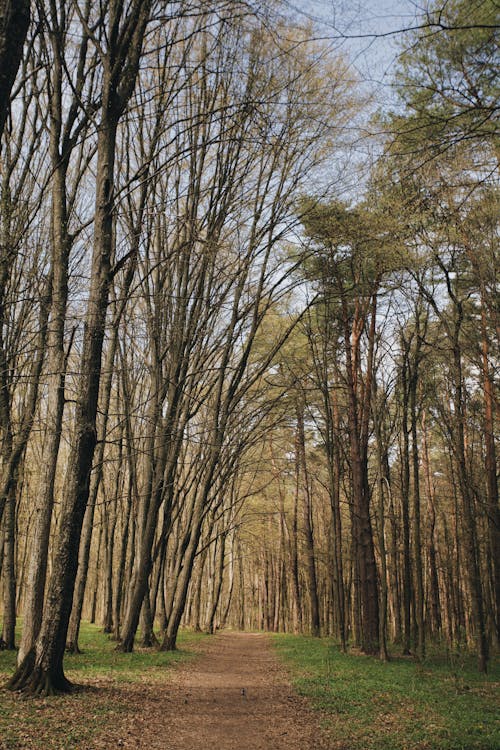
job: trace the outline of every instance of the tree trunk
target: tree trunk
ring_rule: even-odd
[[[114,627],[113,636],[115,640],[120,641],[120,635],[122,611],[124,577],[126,562],[126,556],[129,534],[129,528],[131,520],[132,504],[132,481],[130,476],[127,492],[127,499],[122,516],[122,530],[118,560],[116,579],[116,584],[114,602],[114,615],[113,619]]]
[[[105,379],[103,385],[101,397],[100,412],[102,416],[100,430],[100,438],[95,458],[96,467],[91,477],[89,494],[84,517],[78,559],[78,566],[67,640],[67,650],[72,653],[79,653],[78,641],[80,624],[84,601],[88,571],[96,505],[103,474],[105,439],[109,414],[112,384],[120,318],[124,307],[123,302],[119,309],[119,314],[114,316],[111,339],[106,354],[104,369]],[[124,291],[124,299],[128,290],[127,287]],[[111,564],[109,556],[105,559]]]
[[[415,354],[414,369],[412,374],[410,388],[410,402],[412,449],[413,498],[414,528],[415,578],[415,605],[417,636],[417,658],[422,661],[425,657],[425,638],[423,568],[421,530],[420,489],[419,466],[419,455],[417,431],[417,422],[418,418],[416,400],[417,396],[418,360],[418,354]]]
[[[141,610],[144,598],[148,595],[148,582],[152,567],[152,553],[157,524],[158,515],[162,502],[169,503],[171,498],[164,498],[164,487],[172,487],[172,480],[164,477],[165,471],[169,476],[175,464],[175,460],[166,469],[167,455],[169,448],[169,442],[166,437],[166,432],[163,432],[162,456],[157,458],[154,475],[154,485],[143,498],[143,508],[142,521],[139,520],[140,531],[138,552],[134,564],[134,569],[130,589],[130,593],[125,620],[122,629],[122,639],[117,649],[127,653],[132,651],[135,637],[139,623]]]
[[[205,496],[204,492],[196,500],[191,521],[191,526],[188,543],[185,550],[182,567],[178,578],[175,583],[175,590],[171,610],[168,614],[168,623],[166,628],[161,646],[162,651],[176,650],[176,642],[178,631],[184,610],[188,588],[195,556],[200,538],[203,518],[203,511]]]
[[[302,474],[303,484],[303,528],[306,563],[311,621],[311,635],[318,638],[320,634],[320,623],[318,594],[312,524],[312,509],[309,480],[307,468],[305,445],[304,410],[303,400],[298,400],[296,409],[297,425],[296,448],[297,455],[296,459]]]
[[[435,509],[435,496],[431,475],[428,441],[426,412],[423,411],[421,420],[422,430],[422,458],[427,497],[428,516],[429,520],[428,525],[428,543],[427,543],[429,567],[430,609],[431,630],[432,634],[438,636],[442,630],[441,607],[437,566],[437,557],[435,539],[436,514]]]
[[[143,38],[149,14],[150,1],[140,2],[135,0],[127,7],[128,13],[127,19],[113,18],[117,25],[111,43],[118,45],[109,53],[114,57],[112,69],[108,58],[104,66],[102,111],[97,148],[97,177],[94,228],[94,239],[89,297],[86,318],[73,435],[68,461],[56,547],[56,554],[39,635],[33,648],[25,657],[8,684],[11,689],[46,695],[55,692],[66,692],[72,688],[63,671],[63,661],[78,561],[78,552],[85,509],[89,495],[90,476],[96,442],[96,419],[101,371],[101,361],[110,286],[112,280],[113,238],[114,169],[117,126],[135,84]],[[123,21],[125,32],[119,33],[119,21]],[[122,80],[120,76],[125,65],[126,75]]]
[[[481,329],[482,335],[481,348],[483,379],[484,407],[484,415],[485,428],[484,432],[485,448],[485,464],[487,488],[487,522],[493,569],[493,584],[494,618],[497,643],[500,643],[500,516],[497,473],[497,464],[494,419],[495,402],[492,378],[489,363],[489,350],[486,323],[486,313],[484,303],[481,308]]]
[[[15,564],[16,538],[16,508],[17,476],[11,486],[4,519],[4,533],[3,544],[4,554],[3,569],[4,591],[3,628],[2,638],[3,642],[3,648],[10,650],[15,650],[16,603],[16,568]]]
[[[337,399],[335,392],[333,396],[334,401],[330,420],[331,424],[326,426],[327,433],[330,437],[327,447],[327,454],[330,502],[332,514],[334,577],[334,605],[340,642],[342,651],[346,650],[346,627],[345,604],[344,576],[342,546],[342,523],[340,509],[340,482],[341,460],[340,453],[336,444],[336,436],[339,432],[339,419]]]
[[[389,493],[391,492],[389,481],[384,473],[382,439],[376,383],[374,377],[372,386],[373,394],[373,407],[372,407],[376,445],[377,471],[377,483],[379,504],[378,513],[378,531],[381,567],[380,584],[380,649],[379,656],[382,661],[388,661],[387,642],[387,623],[388,589],[387,560],[385,536],[385,500],[384,483],[386,483]]]
[[[348,312],[344,309],[344,323],[347,375],[349,436],[352,478],[352,529],[357,573],[359,577],[359,590],[361,609],[361,647],[364,652],[370,654],[377,654],[379,650],[379,606],[377,576],[370,512],[370,491],[368,478],[367,431],[369,407],[371,400],[371,367],[369,354],[363,398],[360,398],[359,372],[358,372],[360,337],[363,326],[362,318],[355,319],[350,328]],[[376,294],[372,299],[373,308],[370,326],[369,351],[373,349],[374,335]]]
[[[141,608],[140,619],[141,642],[141,646],[145,648],[150,648],[157,645],[158,641],[154,633],[153,625],[153,621],[149,591],[146,591]]]
[[[60,28],[58,19],[51,17],[52,31],[50,36],[53,58],[49,73],[50,87],[49,109],[50,115],[50,138],[49,147],[52,170],[51,225],[52,287],[47,346],[48,351],[47,360],[48,378],[46,403],[45,430],[40,477],[36,507],[36,517],[29,568],[27,593],[25,599],[23,628],[18,660],[19,665],[34,644],[41,625],[47,568],[49,538],[54,502],[54,487],[60,443],[65,400],[65,378],[68,358],[72,343],[73,333],[66,353],[64,340],[68,291],[68,268],[72,239],[69,233],[67,199],[67,172],[75,143],[69,136],[81,106],[76,90],[65,123],[63,119],[63,106],[64,30]],[[86,53],[88,40],[83,36],[79,52],[83,58]],[[76,81],[76,89],[82,84],[85,76],[83,67]],[[85,115],[81,124],[86,125],[88,121]]]
[[[292,570],[292,585],[294,601],[294,633],[302,633],[303,617],[300,586],[299,565],[298,521],[300,473],[298,460],[296,458],[296,466],[295,470],[296,474],[292,527],[292,532],[290,542],[291,570]]]
[[[107,507],[105,511],[105,576],[103,618],[103,632],[109,634],[113,632],[113,572],[114,546],[116,523],[116,507],[111,508]],[[109,519],[110,511],[113,518]],[[116,497],[113,504],[116,505]]]
[[[209,634],[214,634],[215,630],[215,619],[220,599],[222,589],[224,568],[226,539],[224,532],[216,541],[217,547],[217,552],[215,561],[214,578],[214,588],[210,610],[207,619],[207,630]]]
[[[4,475],[2,479],[1,498],[8,497],[9,515],[5,532],[5,567],[8,571],[9,576],[6,594],[10,611],[9,618],[15,617],[15,568],[16,492],[20,467],[32,428],[38,401],[38,393],[46,346],[49,302],[47,298],[42,298],[40,310],[39,327],[35,352],[28,379],[29,384],[15,440],[12,435],[10,418],[10,397],[7,390],[8,386],[3,375],[1,386],[2,392],[1,403],[2,420],[4,429]],[[4,365],[3,344],[1,350],[2,368]],[[13,636],[9,633],[9,643]],[[47,285],[50,290],[50,278]]]
[[[456,326],[453,353],[455,384],[454,402],[455,410],[455,448],[459,483],[463,504],[463,513],[465,540],[465,547],[467,558],[467,572],[471,605],[471,615],[477,647],[478,670],[483,673],[487,672],[488,656],[488,639],[487,641],[480,567],[474,504],[466,462],[465,439],[465,418],[463,396],[463,382],[461,356],[458,339],[461,320],[461,307],[457,311],[459,317]]]
[[[198,573],[193,598],[193,624],[195,632],[202,632],[201,621],[201,605],[202,591],[204,580],[204,576],[205,564],[208,552],[205,548],[201,553],[198,564]]]
[[[30,21],[30,0],[0,0],[0,138],[1,138],[10,107],[10,97],[20,63],[22,58],[23,48]]]
[[[403,400],[402,409],[402,424],[401,429],[403,442],[401,458],[402,465],[401,490],[401,500],[403,543],[403,655],[409,655],[411,651],[411,613],[412,591],[410,538],[410,519],[409,506],[410,484],[410,459],[408,414],[409,410],[408,393],[408,353],[406,352],[405,359],[402,366],[402,396]]]

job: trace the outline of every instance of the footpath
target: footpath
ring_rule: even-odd
[[[225,632],[210,638],[200,655],[169,674],[168,680],[164,685],[134,686],[129,697],[138,708],[118,727],[111,727],[92,745],[95,750],[118,747],[149,750],[269,750],[325,750],[328,746],[319,729],[320,716],[311,711],[306,701],[295,694],[285,670],[273,652],[267,635]]]

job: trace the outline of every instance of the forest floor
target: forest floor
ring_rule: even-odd
[[[330,638],[225,632],[212,636],[182,630],[175,653],[137,647],[131,655],[116,651],[114,642],[95,625],[82,623],[80,642],[82,653],[65,657],[65,674],[80,689],[69,695],[33,699],[2,689],[15,666],[16,651],[0,651],[0,750],[182,750],[384,750],[498,750],[500,746],[500,661],[494,658],[487,676],[477,674],[474,656],[466,652],[448,653],[442,649],[431,652],[423,665],[396,653],[388,664],[352,651],[344,655]]]
[[[137,706],[137,711],[128,715],[122,724],[110,728],[91,744],[92,750],[120,746],[126,748],[142,748],[150,750],[207,750],[212,747],[221,750],[320,750],[327,747],[320,735],[317,716],[310,709],[305,699],[295,695],[285,670],[270,647],[269,638],[264,635],[226,632],[204,641],[203,652],[196,660],[181,664],[163,685],[156,684],[150,689],[138,685],[123,686],[123,699]]]
[[[0,750],[109,750],[114,747],[135,750],[293,750],[321,750],[330,747],[319,729],[320,714],[311,709],[308,700],[295,692],[287,671],[272,645],[270,637],[262,634],[224,632],[211,637],[189,633],[181,634],[179,651],[167,653],[137,648],[133,654],[117,654],[112,643],[94,626],[84,625],[82,637],[82,655],[66,657],[66,672],[71,681],[84,688],[71,695],[32,699],[0,689]],[[14,667],[15,652],[0,652],[0,682],[4,683]]]

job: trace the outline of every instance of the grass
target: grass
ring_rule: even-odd
[[[65,660],[65,673],[71,681],[86,688],[71,695],[39,699],[29,699],[2,689],[14,670],[16,661],[16,652],[0,651],[0,750],[90,750],[93,746],[91,742],[109,723],[117,723],[127,714],[137,710],[137,706],[132,704],[122,688],[133,684],[165,682],[166,671],[178,662],[188,659],[194,654],[194,648],[203,635],[189,632],[180,632],[178,640],[178,650],[174,652],[160,652],[148,649],[138,649],[129,655],[114,651],[116,644],[96,626],[82,623],[79,644],[83,653],[79,655],[66,655]]]
[[[296,689],[311,700],[313,707],[323,712],[324,725],[333,747],[339,750],[500,750],[500,666],[497,660],[486,677],[477,673],[473,659],[464,654],[451,660],[436,652],[422,665],[406,658],[395,658],[388,664],[367,656],[341,653],[331,640],[288,635],[274,636],[275,647],[291,671]]]

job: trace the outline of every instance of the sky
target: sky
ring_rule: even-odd
[[[298,13],[319,23],[319,28],[347,57],[362,80],[373,85],[382,97],[384,90],[388,88],[391,71],[401,43],[401,35],[397,31],[417,25],[418,16],[422,14],[424,0],[289,0],[288,5]]]
[[[398,106],[392,80],[396,60],[403,47],[403,30],[417,26],[422,18],[425,0],[284,0],[292,14],[315,22],[318,36],[331,40],[331,48],[342,54],[353,72],[353,78],[362,82],[362,88],[369,95],[370,111],[394,109]],[[373,139],[356,138],[353,146],[348,150],[345,165],[340,154],[335,177],[336,190],[343,199],[359,192],[359,186],[365,174],[364,166],[369,164],[377,146]]]

